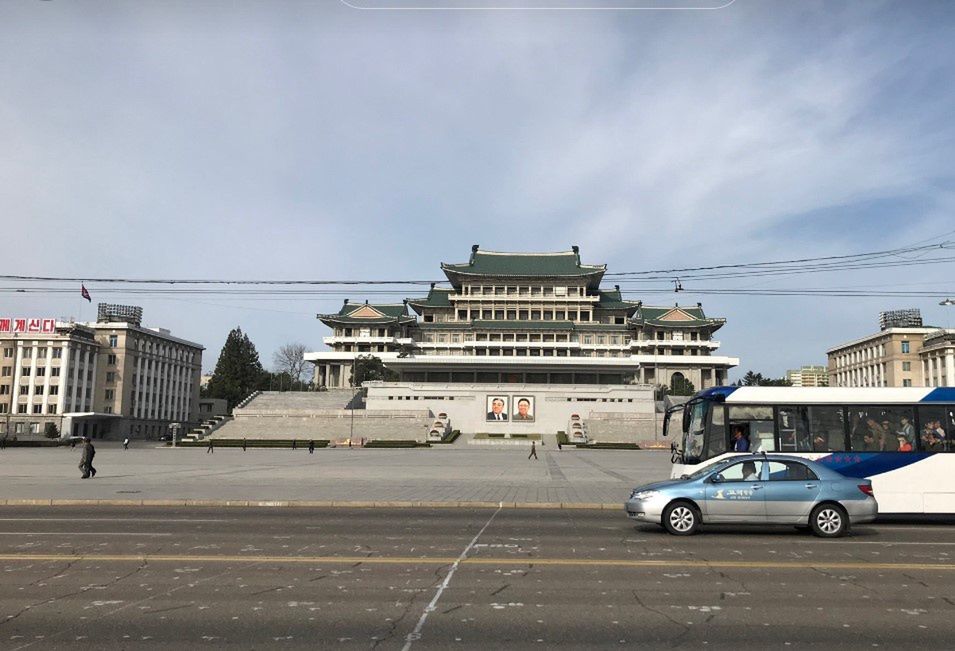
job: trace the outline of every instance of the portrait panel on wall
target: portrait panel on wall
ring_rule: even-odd
[[[486,421],[509,421],[508,396],[502,395],[488,395],[486,399]]]
[[[534,396],[518,395],[513,397],[513,409],[512,420],[516,422],[518,421],[531,422],[535,420],[535,405]]]

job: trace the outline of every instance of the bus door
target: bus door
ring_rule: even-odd
[[[763,491],[766,482],[760,480],[764,463],[761,459],[748,459],[728,466],[719,473],[710,477],[706,485],[705,494],[706,522],[760,521],[766,515]]]
[[[749,440],[749,452],[771,452],[776,451],[774,432],[774,425],[773,408],[769,406],[752,406],[728,405],[729,432],[733,432],[736,427],[742,427],[744,435]],[[727,451],[733,451],[732,441],[728,441]]]

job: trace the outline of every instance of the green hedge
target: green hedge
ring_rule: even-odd
[[[213,447],[224,447],[241,448],[244,442],[248,448],[292,448],[292,440],[248,439],[244,441],[241,439],[213,439]],[[189,441],[177,441],[177,447],[207,448],[209,444],[209,439],[195,442]],[[330,440],[314,440],[315,448],[327,448]],[[300,449],[308,449],[308,440],[296,439],[296,447]],[[172,446],[171,442],[166,442],[166,446]]]
[[[370,440],[365,443],[365,448],[405,448],[426,447],[430,447],[430,443],[420,443],[414,440]]]
[[[615,449],[638,450],[642,449],[637,444],[633,443],[600,442],[599,442],[598,443],[576,444],[577,449]]]
[[[9,439],[5,442],[6,447],[57,447],[70,445],[68,441],[61,439],[28,439],[24,440]],[[82,441],[78,441],[76,445],[82,445]]]

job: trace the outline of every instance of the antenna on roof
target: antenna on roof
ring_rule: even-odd
[[[435,282],[431,282],[430,285],[431,289],[434,289],[436,284]]]
[[[579,246],[575,245],[573,245],[572,248],[573,253],[580,255],[579,254]]]
[[[472,253],[476,253],[479,249],[479,244],[473,244],[472,247]]]
[[[365,299],[365,304],[367,305],[369,304],[369,300],[367,299]]]
[[[702,307],[702,303],[701,302],[697,302],[697,307],[700,308]]]
[[[620,286],[619,284],[615,284],[614,286],[615,290],[619,292],[620,290]]]

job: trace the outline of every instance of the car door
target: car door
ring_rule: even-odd
[[[764,483],[762,477],[764,461],[750,459],[727,466],[720,472],[710,476],[706,482],[705,498],[706,522],[764,522],[766,515],[763,494]]]
[[[804,464],[797,461],[768,461],[767,476],[763,491],[767,518],[769,522],[797,524],[806,522],[821,490],[821,482],[812,470]]]

